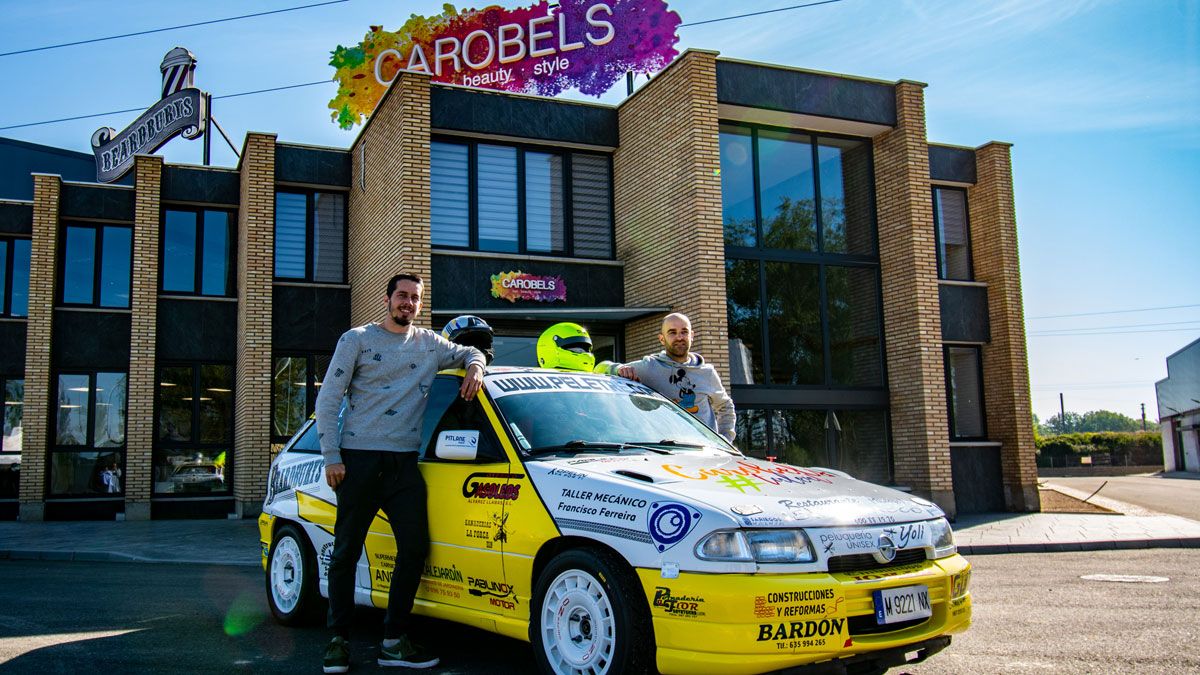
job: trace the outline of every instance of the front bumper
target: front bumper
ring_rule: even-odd
[[[657,646],[657,666],[662,673],[692,673],[755,674],[863,655],[904,659],[904,654],[935,646],[930,640],[965,630],[970,625],[971,599],[968,589],[970,565],[959,555],[938,560],[862,573],[762,574],[711,574],[683,573],[674,579],[663,579],[658,569],[637,569],[650,605]],[[932,616],[917,621],[886,626],[876,625],[873,591],[915,585],[927,585]],[[827,664],[836,672],[840,665],[835,662]]]

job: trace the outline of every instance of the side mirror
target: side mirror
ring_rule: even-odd
[[[480,432],[476,430],[461,430],[459,431],[442,431],[437,438],[435,448],[435,456],[439,459],[458,461],[474,461],[477,456]]]

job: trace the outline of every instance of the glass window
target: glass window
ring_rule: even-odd
[[[459,431],[464,430],[480,432],[476,453],[476,461],[481,463],[504,461],[504,454],[492,426],[477,400],[465,401],[459,396],[455,395],[450,398],[450,404],[431,435],[424,456],[428,460],[436,460],[435,452],[437,435],[444,431]],[[452,384],[459,385],[459,380],[451,380]]]
[[[825,437],[826,412],[818,410],[774,410],[769,412],[773,436],[770,455],[776,457],[778,461],[798,466],[829,466]]]
[[[966,190],[952,188],[934,188],[934,207],[938,245],[938,269],[940,278],[951,280],[973,280],[970,252]]]
[[[812,145],[808,136],[788,132],[764,130],[758,133],[758,161],[761,209],[763,222],[763,245],[767,247],[809,251],[817,250]]]
[[[946,347],[945,357],[947,374],[948,399],[952,439],[980,439],[985,437],[985,429],[983,405],[980,348],[973,346]]]
[[[123,491],[123,467],[126,430],[127,373],[97,372],[93,373],[62,373],[57,376],[55,438],[50,460],[50,492],[54,495],[80,495],[117,494]]]
[[[875,248],[872,196],[871,192],[872,170],[869,144],[853,140],[821,138],[818,143],[819,183],[821,198],[821,217],[823,237],[822,250],[829,253],[874,254]]]
[[[477,172],[476,195],[478,214],[478,246],[481,251],[518,252],[517,149],[512,147],[480,144],[477,148]]]
[[[305,279],[306,275],[307,223],[307,195],[300,193],[278,192],[276,196],[275,217],[275,277],[280,278]]]
[[[0,400],[0,416],[3,420],[2,433],[0,437],[0,499],[13,499],[18,497],[21,456],[23,441],[23,425],[24,379],[0,379],[0,390],[3,394],[3,400]]]
[[[166,292],[183,292],[190,293],[195,290],[195,278],[197,215],[195,211],[186,211],[168,210],[165,215],[162,256],[162,290]]]
[[[227,451],[232,447],[233,431],[233,366],[218,364],[163,366],[159,373],[157,435],[153,460],[153,492],[157,495],[227,493],[229,489],[226,466]]]
[[[314,410],[316,398],[332,355],[322,355],[278,356],[274,359],[272,433],[274,442],[285,442],[300,429]]]
[[[62,303],[117,308],[128,308],[130,304],[132,239],[132,228],[115,226],[72,225],[65,228],[65,243],[62,261]],[[96,287],[97,276],[99,283]]]
[[[63,302],[71,304],[92,304],[94,300],[96,229],[89,227],[67,227],[63,271]]]
[[[525,152],[526,247],[528,251],[552,253],[564,252],[565,247],[565,218],[563,194],[563,158],[559,155],[535,152]]]
[[[881,484],[891,483],[887,414],[884,410],[794,409],[747,409],[739,409],[736,444],[745,454],[761,458],[769,458],[799,466],[827,467],[844,471],[859,479]]]
[[[9,264],[9,252],[10,246],[7,240],[0,239],[0,314],[7,314],[7,300],[9,296],[9,276],[8,272]]]
[[[100,295],[99,304],[103,307],[126,308],[130,306],[132,239],[132,229],[127,227],[107,227],[103,227],[103,241],[101,259],[100,284]]]
[[[10,266],[11,272],[9,313],[13,316],[28,316],[28,308],[29,280],[31,251],[31,241],[23,239],[12,240],[12,262]]]
[[[613,232],[611,176],[609,158],[603,155],[574,153],[571,160],[572,168],[572,206],[574,255],[581,257],[609,258],[613,256]]]
[[[322,283],[343,283],[344,277],[345,195],[338,193],[314,193],[312,197],[314,204],[313,280]]]
[[[877,272],[875,268],[826,265],[825,270],[828,323],[833,384],[856,386],[879,386],[883,385]]]
[[[835,416],[830,419],[833,445],[836,459],[835,468],[846,472],[858,479],[886,485],[892,481],[889,451],[889,443],[887,413],[882,410],[838,410],[829,413]],[[837,425],[831,424],[836,419]]]
[[[434,141],[431,145],[431,243],[436,246],[466,247],[470,246],[469,189],[469,146]]]
[[[724,241],[726,246],[756,246],[757,242],[753,164],[752,131],[748,128],[722,124],[720,131],[720,149],[722,204],[724,228]]]
[[[206,210],[203,217],[204,226],[202,248],[201,277],[201,294],[211,296],[225,296],[231,292],[229,278],[232,267],[232,214],[228,212]]]
[[[752,384],[764,382],[762,339],[762,328],[760,276],[759,262],[755,260],[726,260],[727,316],[729,339],[731,384]]]
[[[824,358],[820,311],[821,301],[818,279],[818,265],[768,262],[766,266],[766,316],[768,331],[770,374],[772,383],[788,385],[820,384],[824,382]]]

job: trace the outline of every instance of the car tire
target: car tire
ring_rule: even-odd
[[[535,588],[530,626],[530,638],[540,670],[545,673],[580,673],[586,675],[620,675],[655,672],[653,654],[653,631],[645,595],[633,572],[624,560],[606,549],[570,549],[554,557],[540,574]]]
[[[314,552],[308,538],[298,526],[287,522],[277,529],[270,547],[265,577],[268,603],[272,613],[279,623],[289,626],[309,625],[321,616],[321,597],[318,590],[318,580]]]

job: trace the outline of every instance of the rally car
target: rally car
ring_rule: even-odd
[[[430,391],[422,429],[422,472],[428,487],[431,545],[414,612],[459,622],[530,642],[542,671],[558,673],[760,673],[810,664],[848,666],[851,672],[878,672],[937,653],[971,623],[970,566],[958,553],[944,513],[932,502],[827,469],[798,467],[746,457],[683,410],[639,383],[615,377],[533,369],[489,368],[477,400],[468,403],[457,396],[462,373],[439,373]],[[319,614],[333,542],[336,496],[325,482],[314,423],[309,421],[275,459],[259,524],[269,606],[284,624],[298,623]],[[373,522],[358,564],[356,602],[385,607],[396,547],[382,513]]]

